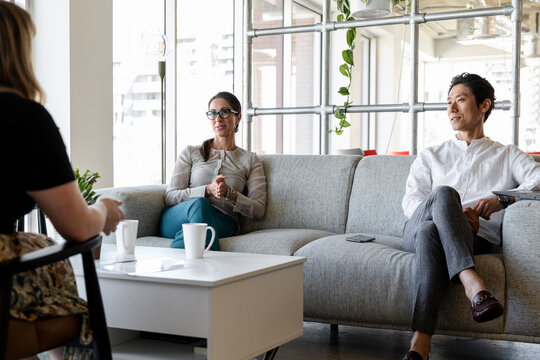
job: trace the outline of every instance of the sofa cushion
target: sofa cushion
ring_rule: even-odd
[[[354,177],[349,205],[346,233],[370,233],[401,237],[404,224],[406,220],[401,206],[401,202],[405,192],[405,185],[414,156],[370,156],[364,158],[358,163]]]
[[[139,246],[143,246],[164,247],[170,247],[171,244],[173,240],[172,238],[167,238],[155,236],[144,236],[146,237],[141,237],[136,239],[136,245]]]
[[[319,230],[299,229],[270,229],[266,230],[262,230],[242,235],[224,238],[220,239],[220,250],[224,251],[248,253],[270,254],[277,255],[293,255],[298,249],[312,241],[326,236],[333,235],[333,233]]]
[[[348,209],[348,200],[356,163],[361,160],[361,156],[327,155],[264,155],[260,157],[265,170],[267,185],[267,204],[264,216],[261,220],[241,219],[240,234],[254,231],[268,229],[307,229],[322,230],[334,233],[344,233]]]
[[[155,236],[159,235],[159,223],[162,211],[165,206],[163,195],[166,189],[166,185],[148,185],[144,186],[138,186],[100,189],[95,192],[101,193],[103,197],[111,198],[123,202],[121,208],[124,212],[127,219],[139,219],[137,237],[151,236]],[[116,243],[115,232],[103,237],[103,242],[108,243]]]
[[[409,328],[411,316],[413,270],[414,254],[400,250],[401,239],[395,237],[375,235],[376,240],[368,243],[357,243],[345,241],[346,235],[341,234],[318,239],[299,249],[294,255],[305,256],[308,260],[304,266],[304,315],[307,320],[331,320],[340,323],[353,323],[387,327],[389,323],[394,328]],[[503,317],[484,324],[476,324],[472,318],[470,303],[465,296],[462,285],[451,285],[449,293],[443,302],[439,317],[438,330],[452,330],[503,333]],[[474,257],[478,272],[484,279],[488,288],[504,305],[505,297],[505,275],[503,263],[499,255],[481,255]]]

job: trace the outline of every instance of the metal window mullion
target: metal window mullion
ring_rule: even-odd
[[[438,13],[416,13],[412,20],[412,15],[395,16],[384,18],[367,19],[342,22],[328,21],[310,25],[292,26],[286,26],[277,28],[251,29],[247,32],[247,36],[252,37],[270,36],[287,34],[311,32],[333,31],[343,29],[389,25],[409,24],[414,20],[419,23],[467,18],[497,16],[501,15],[506,16],[511,15],[514,11],[514,5],[505,5],[500,7],[457,11]],[[518,4],[521,0],[512,0]]]
[[[371,101],[371,38],[364,35],[361,35],[363,39],[362,60],[362,103],[370,105]],[[371,124],[370,113],[369,112],[362,114],[362,137],[361,142],[363,146],[364,144],[366,149],[370,149],[370,128]]]
[[[282,37],[282,77],[281,81],[282,87],[281,91],[282,97],[281,101],[282,107],[291,106],[292,102],[292,95],[291,91],[292,85],[292,34],[284,34]],[[282,17],[284,26],[292,26],[292,0],[283,0],[283,10]],[[284,153],[286,149],[285,133],[290,135],[290,131],[285,131],[285,126],[289,126],[294,127],[289,122],[285,123],[282,116],[280,120],[281,124],[281,149],[275,149],[280,153]],[[279,122],[277,118],[275,122]],[[290,151],[293,149],[287,149]]]
[[[519,129],[520,107],[520,76],[521,54],[521,28],[523,4],[522,0],[512,0],[512,5],[515,9],[511,16],[513,27],[513,46],[512,61],[514,78],[512,85],[512,112],[511,116],[512,126],[512,141],[514,145],[519,145]]]
[[[410,45],[411,53],[411,79],[410,108],[410,118],[411,122],[410,137],[410,155],[417,155],[418,115],[417,110],[414,105],[418,103],[418,72],[419,50],[419,25],[416,19],[419,8],[418,0],[412,0],[411,7],[410,39],[411,47]]]
[[[272,115],[295,114],[318,114],[322,112],[326,114],[333,114],[335,107],[334,105],[327,105],[323,107],[319,106],[293,107],[275,108],[251,108],[247,110],[245,115],[257,116]],[[350,113],[385,112],[402,112],[406,113],[411,111],[411,105],[408,103],[404,103],[400,104],[386,104],[364,105],[352,105],[346,110]],[[418,103],[413,106],[417,112],[436,111],[442,111],[447,109],[447,103]],[[512,102],[508,100],[495,102],[495,109],[500,110],[508,110],[512,109]]]
[[[244,47],[243,51],[244,53],[243,60],[244,58],[243,98],[244,110],[245,130],[244,138],[246,139],[246,147],[249,152],[252,148],[252,124],[253,120],[249,110],[252,109],[251,93],[252,73],[252,38],[249,34],[252,28],[251,19],[252,5],[250,0],[244,0],[244,35]]]
[[[320,99],[320,107],[319,111],[320,117],[319,127],[320,131],[320,141],[319,154],[329,154],[329,118],[327,110],[327,107],[329,103],[329,75],[330,38],[328,30],[324,25],[321,35],[321,76]],[[327,23],[330,18],[330,0],[324,0],[323,4],[322,21],[323,25]]]

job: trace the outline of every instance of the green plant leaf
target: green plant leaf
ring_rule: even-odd
[[[338,109],[334,112],[334,116],[338,119],[342,120],[346,118],[346,115],[343,109]]]
[[[351,47],[353,46],[355,38],[356,38],[356,29],[350,28],[352,29],[348,29],[346,34],[346,38],[348,46]]]
[[[344,20],[345,19],[343,14],[339,14],[337,17],[337,21],[339,22],[343,22]]]
[[[73,172],[78,184],[79,189],[83,197],[89,206],[97,201],[101,194],[97,194],[92,190],[93,186],[96,182],[102,175],[98,172],[92,172],[88,170],[84,173],[82,175],[77,167]]]
[[[339,70],[344,76],[348,78],[350,77],[350,73],[349,68],[347,64],[342,64],[341,66],[340,64]]]
[[[348,49],[344,50],[343,49],[342,56],[343,60],[350,65],[354,66],[353,54],[352,50]]]
[[[340,122],[340,126],[344,128],[349,127],[352,125],[344,119]]]
[[[338,91],[339,94],[346,96],[346,95],[350,95],[349,89],[346,87],[340,87],[340,89]]]
[[[341,135],[343,132],[343,130],[337,130],[337,129],[336,127],[336,131],[335,131],[337,135]]]
[[[343,7],[344,0],[337,0],[337,7],[338,11],[343,13],[344,12]]]
[[[338,0],[337,3],[337,7],[338,11],[347,15],[350,13],[350,8],[349,1],[347,0]]]

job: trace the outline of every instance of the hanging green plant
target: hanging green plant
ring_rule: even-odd
[[[81,193],[88,205],[94,204],[100,196],[102,194],[96,194],[93,190],[93,186],[96,182],[102,175],[98,172],[93,172],[89,170],[82,174],[81,175],[78,167],[74,171],[74,175],[76,179]]]
[[[355,47],[354,41],[357,33],[355,27],[347,30],[346,34],[347,48],[342,51],[342,58],[345,62],[339,66],[340,73],[347,78],[347,86],[343,86],[339,88],[338,93],[346,97],[343,107],[338,107],[334,112],[334,117],[339,120],[338,126],[336,126],[334,130],[330,129],[330,133],[334,132],[338,135],[343,134],[343,129],[352,126],[347,120],[347,109],[352,103],[350,100],[350,90],[352,79],[352,69],[354,66],[354,58],[353,51]],[[356,20],[351,16],[349,0],[338,0],[337,4],[338,11],[337,22]]]
[[[341,52],[344,63],[339,66],[339,70],[342,75],[346,77],[347,81],[347,86],[343,86],[339,88],[338,93],[346,97],[343,107],[337,107],[334,112],[334,117],[339,120],[338,126],[329,130],[330,133],[334,132],[338,135],[342,134],[345,128],[352,126],[347,120],[347,110],[353,102],[350,99],[350,89],[352,81],[352,70],[354,66],[354,57],[353,52],[355,48],[355,41],[357,33],[355,28],[347,29],[346,36],[347,48]],[[349,0],[337,0],[337,7],[338,11],[337,20],[338,22],[351,21],[356,20],[351,14],[350,4]],[[393,6],[405,0],[391,0]],[[371,0],[359,0],[363,3],[367,5]],[[411,6],[410,1],[407,1],[407,7]]]

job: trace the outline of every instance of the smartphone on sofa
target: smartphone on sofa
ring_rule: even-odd
[[[375,240],[375,237],[362,235],[352,235],[347,237],[346,236],[346,241],[357,242],[361,243],[368,242]]]

